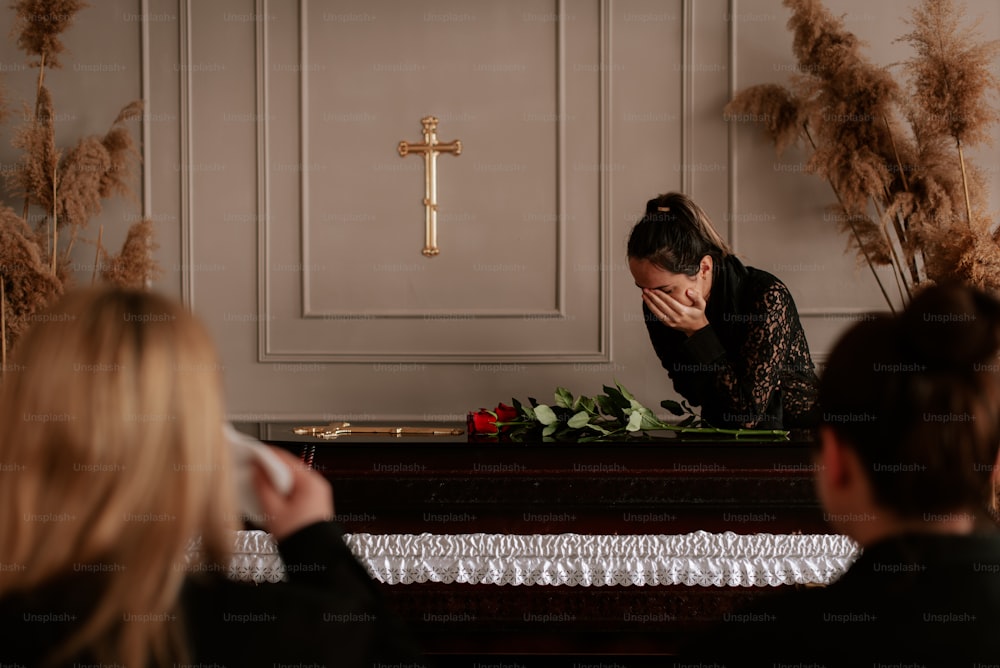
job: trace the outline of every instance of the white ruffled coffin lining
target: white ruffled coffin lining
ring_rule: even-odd
[[[347,545],[375,580],[393,585],[429,582],[474,584],[600,586],[631,585],[772,586],[795,584],[830,584],[850,566],[860,553],[858,545],[845,536],[829,534],[808,535],[712,533],[700,531],[681,535],[592,535],[570,534],[522,535],[486,534],[346,534]],[[277,582],[285,579],[286,570],[271,535],[262,531],[239,531],[229,574],[233,579],[257,582]]]

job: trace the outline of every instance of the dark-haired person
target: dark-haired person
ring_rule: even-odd
[[[768,596],[710,632],[711,645],[692,646],[694,655],[725,652],[737,661],[726,665],[761,665],[749,657],[798,665],[804,662],[833,666],[910,665],[954,667],[995,664],[1000,656],[1000,542],[993,514],[1000,429],[1000,302],[969,287],[927,287],[898,317],[883,316],[855,324],[836,344],[819,386],[821,416],[816,455],[816,490],[832,528],[858,542],[862,555],[830,586]]]
[[[629,267],[637,286],[642,290],[644,318],[654,350],[677,390],[692,406],[701,406],[701,417],[715,427],[805,429],[816,425],[815,401],[817,377],[794,301],[787,287],[771,273],[743,265],[715,230],[704,211],[687,196],[670,192],[647,202],[645,214],[630,232],[627,249]]]

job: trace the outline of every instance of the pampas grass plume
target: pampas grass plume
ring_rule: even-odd
[[[89,4],[80,0],[18,0],[10,5],[15,10],[16,18],[11,34],[16,37],[18,47],[30,56],[37,56],[39,60],[28,62],[32,66],[46,66],[52,68],[61,67],[58,57],[65,49],[60,39],[60,35],[71,26],[76,14],[83,8],[89,7]]]
[[[101,268],[102,279],[117,286],[138,289],[145,288],[148,282],[159,276],[161,270],[152,258],[152,251],[159,247],[154,240],[153,222],[144,218],[130,226],[121,250],[118,254],[110,255],[102,250],[104,257]]]
[[[764,130],[779,151],[800,137],[813,149],[805,170],[826,179],[834,189],[842,232],[849,234],[848,244],[869,267],[891,310],[894,304],[874,267],[890,264],[903,302],[923,283],[960,279],[985,289],[1000,291],[1000,233],[986,209],[987,181],[980,170],[965,162],[962,145],[990,141],[990,129],[1000,118],[991,104],[1000,91],[1000,82],[992,69],[1000,51],[1000,40],[981,42],[975,25],[962,29],[964,13],[952,0],[922,0],[906,22],[912,30],[898,40],[909,44],[917,55],[903,63],[909,79],[905,91],[895,82],[890,69],[870,63],[861,52],[862,42],[845,29],[843,20],[832,15],[819,0],[782,0],[792,13],[787,26],[793,33],[793,52],[799,63],[789,90],[774,84],[752,86],[736,94],[725,110],[762,115],[765,121]]]
[[[79,235],[87,227],[91,218],[101,212],[103,200],[113,195],[132,196],[129,184],[139,155],[127,124],[141,117],[143,106],[141,100],[128,103],[117,115],[106,134],[83,137],[63,154],[56,146],[52,95],[45,83],[45,69],[61,66],[58,57],[65,49],[59,36],[71,25],[78,10],[90,5],[80,0],[17,0],[10,5],[17,15],[12,34],[38,72],[34,110],[25,106],[25,122],[14,135],[13,144],[23,153],[16,170],[4,172],[6,187],[24,200],[22,216],[0,204],[0,269],[2,350],[13,344],[31,321],[32,314],[46,306],[73,281],[70,262],[72,249],[78,237],[85,243],[92,243]],[[110,257],[102,247],[99,231],[95,274],[102,256],[106,261],[100,273],[104,279],[117,284],[145,289],[161,270],[151,255],[156,246],[152,221],[144,219],[130,227],[120,253]],[[34,227],[27,223],[35,217]]]

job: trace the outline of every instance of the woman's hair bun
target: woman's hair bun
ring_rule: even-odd
[[[671,210],[671,199],[669,195],[659,195],[658,197],[648,200],[645,209],[645,215],[662,216],[662,214]],[[675,204],[674,208],[677,208]]]
[[[917,294],[898,321],[898,333],[902,350],[910,362],[926,366],[929,371],[959,369],[994,358],[1000,350],[1000,303],[983,293],[958,284],[937,286],[935,290],[926,290]]]

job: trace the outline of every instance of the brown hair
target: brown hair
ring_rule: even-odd
[[[82,655],[103,662],[138,666],[172,662],[184,656],[175,618],[191,540],[199,538],[207,561],[222,569],[228,564],[235,518],[227,448],[223,436],[224,412],[218,363],[209,334],[186,309],[164,297],[142,291],[103,288],[72,292],[38,319],[19,342],[0,389],[0,461],[16,465],[0,483],[0,563],[27,565],[22,570],[0,570],[0,596],[37,589],[72,575],[70,583],[93,577],[98,595],[86,620],[49,658],[53,665]],[[37,518],[60,518],[65,521],[41,521]]]
[[[852,327],[835,345],[820,380],[819,401],[823,422],[849,443],[869,470],[877,502],[907,518],[959,510],[980,511],[993,505],[993,475],[1000,439],[1000,301],[967,285],[926,287],[898,316],[872,316]]]

